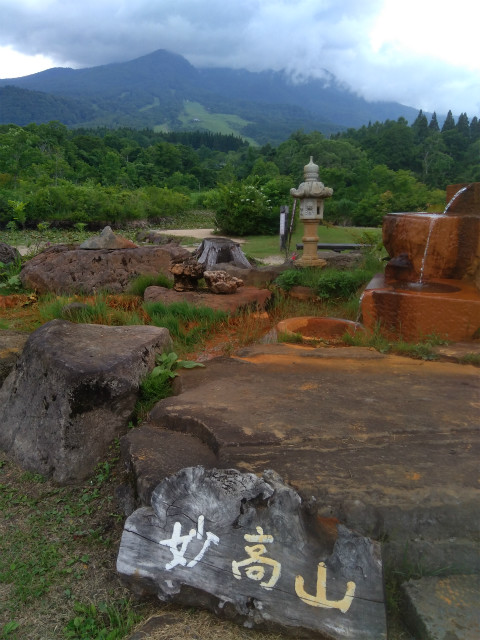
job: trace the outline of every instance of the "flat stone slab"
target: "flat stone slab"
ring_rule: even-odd
[[[175,447],[171,440],[166,443],[165,430],[176,431],[194,435],[216,455],[217,467],[233,467],[260,474],[270,467],[307,499],[321,516],[338,518],[350,528],[377,539],[385,538],[385,551],[401,559],[407,548],[412,562],[421,558],[423,565],[467,567],[471,570],[480,569],[477,542],[479,524],[478,462],[480,450],[478,423],[480,403],[480,370],[474,366],[420,361],[383,354],[364,348],[313,348],[282,344],[263,344],[242,350],[236,358],[220,358],[210,361],[205,368],[182,372],[178,383],[179,394],[155,405],[149,420],[151,450],[162,451],[166,460]],[[161,471],[150,476],[151,484],[164,478]],[[138,460],[137,465],[148,464],[148,460]]]
[[[266,289],[259,289],[255,287],[239,287],[234,294],[214,294],[209,292],[199,291],[189,291],[179,292],[164,287],[150,286],[145,289],[144,298],[145,302],[161,302],[165,304],[169,304],[180,301],[184,301],[196,306],[206,306],[214,309],[232,313],[246,307],[264,309],[267,302],[271,296],[271,292]]]
[[[476,340],[472,342],[460,342],[443,345],[436,345],[433,349],[438,358],[445,361],[456,362],[461,362],[468,363],[470,359],[472,365],[475,358],[478,364],[480,361],[480,340]]]
[[[480,636],[480,575],[455,575],[443,577],[427,577],[417,580],[411,580],[402,585],[407,601],[407,610],[406,621],[418,640],[478,640]]]

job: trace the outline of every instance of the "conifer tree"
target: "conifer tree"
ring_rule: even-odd
[[[469,120],[466,113],[461,113],[458,119],[456,126],[456,130],[463,135],[468,138],[470,135],[470,127]]]
[[[439,131],[439,126],[436,114],[436,112],[433,112],[429,125],[429,129],[431,132],[435,132]]]
[[[471,121],[470,126],[470,137],[472,142],[474,142],[480,139],[480,120],[476,117],[478,116],[474,116]]]
[[[453,129],[455,128],[455,122],[451,110],[448,111],[448,112],[445,120],[442,127],[442,133]]]
[[[420,110],[417,117],[412,126],[412,128],[414,135],[414,139],[416,143],[422,142],[428,135],[428,122],[426,117],[421,109]]]

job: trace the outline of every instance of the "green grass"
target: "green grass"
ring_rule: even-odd
[[[168,305],[160,302],[144,303],[144,308],[151,319],[151,325],[168,328],[174,341],[177,352],[181,354],[187,353],[202,344],[203,340],[217,329],[228,317],[227,313],[206,307],[192,305],[186,302],[179,302]]]
[[[2,230],[2,241],[12,246],[22,246],[27,247],[29,255],[34,255],[44,248],[54,244],[63,244],[80,243],[89,237],[99,234],[83,230],[71,229],[60,229],[48,228],[43,230],[34,229],[20,230]],[[132,232],[125,232],[132,235]]]
[[[173,280],[161,273],[155,275],[141,275],[130,282],[128,290],[129,294],[143,297],[146,288],[150,286],[156,286],[168,288],[173,288]]]
[[[183,301],[170,304],[165,304],[161,302],[148,302],[142,304],[139,298],[132,300],[132,305],[138,304],[138,308],[126,309],[111,307],[108,295],[97,294],[92,301],[69,310],[68,306],[73,302],[80,302],[81,298],[75,299],[65,296],[57,296],[53,294],[46,294],[39,299],[38,306],[39,315],[44,323],[54,319],[61,318],[80,323],[90,323],[114,326],[139,325],[147,324],[168,329],[175,343],[175,349],[181,355],[200,348],[204,340],[216,330],[228,317],[227,313],[202,306],[196,306]]]
[[[470,364],[474,366],[480,367],[480,354],[476,353],[468,353],[461,357],[460,362],[463,364]]]
[[[401,338],[395,339],[386,337],[382,332],[380,327],[376,327],[375,331],[371,334],[358,332],[353,335],[344,334],[343,339],[344,343],[350,346],[360,346],[373,348],[382,353],[390,353],[407,356],[415,359],[430,360],[435,360],[439,357],[434,350],[434,347],[446,343],[444,339],[439,337],[434,334],[426,336],[422,339],[414,343],[407,342]]]
[[[109,604],[101,601],[98,605],[93,604],[76,602],[74,606],[75,616],[69,621],[64,630],[65,638],[69,640],[118,640],[124,637],[139,620],[140,616],[133,611],[127,599],[122,599],[117,603]]]
[[[319,225],[318,230],[319,243],[362,243],[362,233],[366,232],[371,233],[374,238],[381,240],[381,229],[371,229],[340,227],[328,225]],[[279,236],[274,236],[246,236],[242,245],[243,252],[248,256],[261,259],[271,255],[280,255],[286,253],[280,249],[279,242]],[[292,236],[290,248],[290,252],[296,251],[296,243],[302,243],[303,227],[301,224],[297,224]]]
[[[75,304],[76,300],[65,296],[56,296],[53,294],[47,294],[39,300],[39,313],[44,323],[59,318],[64,319],[78,323],[93,324],[100,324],[114,326],[141,325],[145,323],[139,312],[135,310],[126,310],[119,308],[112,308],[108,303],[107,295],[97,294],[92,303],[82,303],[77,307],[69,307],[72,303]]]
[[[91,477],[75,486],[59,487],[38,474],[22,470],[0,452],[0,586],[2,590],[2,606],[0,610],[0,639],[4,640],[68,638],[82,640],[97,638],[122,638],[138,618],[135,605],[130,600],[128,591],[111,578],[124,518],[118,511],[113,497],[114,489],[121,481],[121,466],[118,459],[118,441],[111,445],[109,458],[100,463]]]

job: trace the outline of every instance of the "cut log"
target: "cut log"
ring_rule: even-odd
[[[218,237],[220,238],[205,238],[198,249],[194,254],[197,258],[198,262],[205,265],[205,270],[212,270],[218,264],[230,263],[237,267],[250,269],[252,267],[241,249],[240,244],[227,238]]]
[[[251,627],[255,626],[288,632],[297,637],[362,640],[386,640],[386,624],[380,551],[378,544],[349,530],[337,522],[308,515],[298,494],[272,471],[265,472],[262,478],[235,470],[207,470],[199,466],[183,469],[157,486],[152,495],[152,506],[139,508],[126,521],[116,565],[121,577],[137,595],[157,595],[161,601],[171,600],[191,606],[201,606]]]

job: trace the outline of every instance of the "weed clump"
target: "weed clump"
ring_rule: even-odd
[[[187,352],[200,344],[207,336],[218,328],[228,317],[227,313],[202,306],[195,306],[184,302],[180,302],[167,305],[160,302],[144,303],[144,309],[150,318],[150,323],[156,326],[167,328],[180,351]]]
[[[167,353],[157,354],[156,359],[156,365],[152,371],[144,378],[140,385],[139,392],[139,397],[135,407],[134,416],[137,421],[143,417],[157,402],[171,395],[171,385],[172,381],[178,374],[178,369],[187,368],[204,367],[204,365],[198,362],[184,360],[180,360],[175,352]]]
[[[148,274],[141,275],[131,281],[128,289],[128,293],[142,297],[143,297],[146,288],[152,286],[157,286],[167,288],[173,288],[173,281],[164,274],[160,273],[156,275],[146,275]]]

